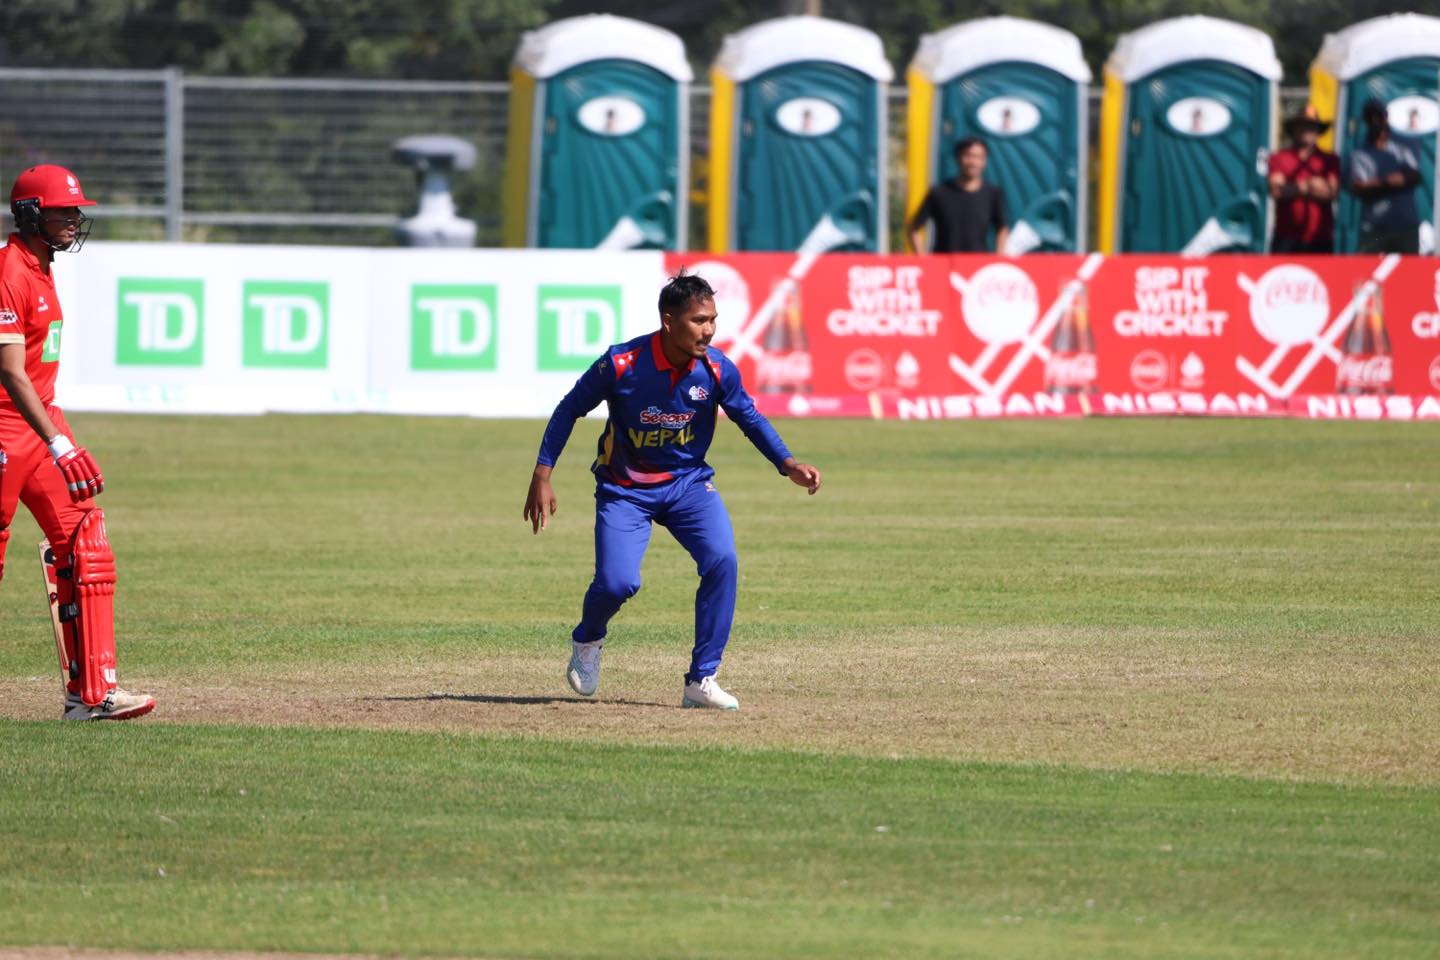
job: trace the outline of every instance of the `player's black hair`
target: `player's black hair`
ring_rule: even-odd
[[[983,138],[971,136],[962,138],[956,141],[953,147],[953,155],[957,161],[968,150],[972,147],[977,145],[985,149],[987,156],[989,152],[988,144]]]
[[[659,310],[662,315],[667,314],[677,316],[687,307],[694,302],[714,297],[714,290],[704,278],[696,274],[687,273],[683,267],[676,275],[670,278],[661,291],[659,297]]]

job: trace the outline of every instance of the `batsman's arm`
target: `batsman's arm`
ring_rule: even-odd
[[[0,383],[23,418],[36,434],[47,444],[60,433],[48,414],[25,370],[25,346],[23,342],[0,342]]]
[[[587,414],[608,397],[610,386],[615,379],[608,352],[591,365],[556,407],[544,432],[524,507],[523,518],[532,523],[532,530],[536,534],[547,527],[549,517],[557,513],[558,505],[550,481],[552,471],[570,437],[576,421]]]
[[[0,343],[0,384],[31,429],[45,442],[57,468],[63,475],[72,500],[79,503],[104,491],[104,478],[93,458],[85,448],[78,446],[55,426],[25,370],[25,344],[7,341]]]

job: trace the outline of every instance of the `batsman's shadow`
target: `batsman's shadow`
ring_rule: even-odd
[[[635,707],[652,707],[663,708],[671,705],[656,702],[609,698],[593,699],[582,699],[577,697],[469,694],[441,692],[433,692],[428,694],[405,695],[365,698],[373,701],[386,702],[440,702],[447,701],[482,704],[511,705],[576,705],[585,706],[600,704]]]

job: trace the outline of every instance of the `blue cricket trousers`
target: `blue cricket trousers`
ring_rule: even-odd
[[[695,640],[686,683],[716,674],[733,624],[738,574],[733,532],[727,511],[707,469],[654,488],[623,488],[605,482],[597,485],[595,534],[596,574],[584,597],[582,618],[571,637],[577,642],[592,642],[605,638],[609,621],[641,585],[641,564],[650,539],[652,522],[665,526],[696,562],[700,581],[695,600]]]

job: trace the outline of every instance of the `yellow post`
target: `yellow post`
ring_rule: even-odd
[[[907,106],[907,169],[906,220],[902,230],[908,244],[908,222],[922,202],[937,172],[933,164],[938,145],[936,141],[938,134],[934,120],[935,87],[926,76],[913,69],[907,72],[908,101]]]
[[[719,253],[729,252],[732,241],[730,235],[731,191],[734,175],[735,151],[735,83],[718,69],[711,72],[712,96],[710,119],[710,151],[708,160],[707,245],[710,252]]]
[[[1115,254],[1118,243],[1117,201],[1121,187],[1120,172],[1124,139],[1123,129],[1125,98],[1125,86],[1119,75],[1106,71],[1100,121],[1100,168],[1098,180],[1098,253]]]
[[[522,247],[527,243],[527,220],[532,163],[539,160],[530,156],[534,116],[536,80],[518,67],[511,70],[505,165],[502,183],[502,240],[505,246]]]
[[[1309,71],[1310,89],[1309,96],[1310,102],[1315,108],[1321,120],[1332,123],[1332,125],[1317,141],[1318,146],[1327,151],[1334,152],[1335,148],[1336,128],[1339,122],[1338,111],[1339,80],[1313,63]]]

